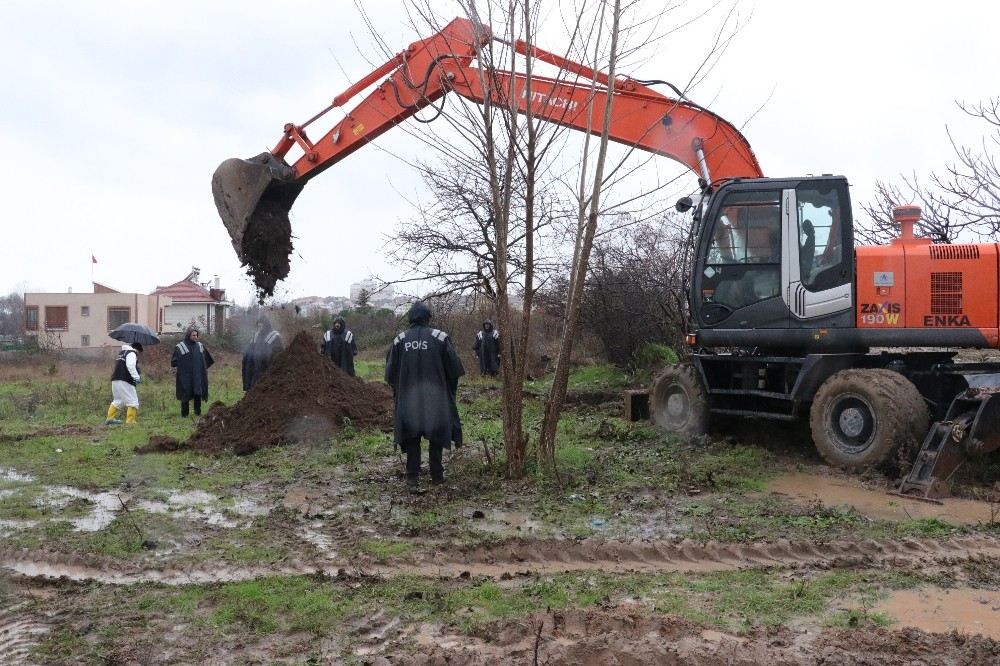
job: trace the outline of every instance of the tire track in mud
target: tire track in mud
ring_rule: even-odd
[[[576,571],[697,573],[754,568],[792,569],[807,566],[829,568],[887,565],[900,568],[1000,557],[1000,539],[982,535],[946,539],[852,540],[822,543],[784,540],[747,544],[729,543],[584,541],[526,539],[453,553],[433,553],[376,562],[369,559],[301,561],[280,565],[251,567],[218,565],[143,567],[135,564],[26,550],[0,549],[0,569],[23,577],[95,582],[113,585],[148,583],[176,585],[234,582],[276,575],[343,575],[392,576],[404,573],[432,577],[467,576],[501,577],[525,573],[550,574]]]
[[[25,664],[34,663],[29,660],[29,655],[37,644],[36,637],[48,631],[48,627],[36,620],[33,616],[20,612],[21,605],[0,610],[0,664]]]

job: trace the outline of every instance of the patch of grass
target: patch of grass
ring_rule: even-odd
[[[396,542],[384,540],[369,540],[364,542],[360,546],[360,551],[369,554],[378,561],[383,561],[390,558],[402,556],[412,551],[413,545],[406,542]]]
[[[616,388],[626,386],[629,380],[628,376],[623,370],[611,364],[596,364],[579,368],[570,373],[568,380],[568,387],[573,389],[596,388]]]
[[[246,631],[255,634],[271,634],[282,628],[292,631],[308,632],[317,635],[329,633],[343,616],[348,607],[348,602],[337,598],[326,585],[317,585],[315,580],[303,577],[272,577],[258,580],[225,585],[208,597],[217,605],[211,614],[211,623],[225,628]]]
[[[892,625],[893,621],[887,614],[880,612],[872,612],[862,609],[850,609],[840,611],[831,617],[828,622],[829,626],[844,628],[865,628],[874,626],[886,628]]]
[[[384,359],[380,360],[366,360],[355,358],[355,370],[357,376],[368,381],[384,381],[385,369],[385,363]]]
[[[415,530],[432,529],[453,522],[455,518],[454,515],[438,510],[426,510],[421,512],[408,514],[402,519],[401,523],[404,528]]]

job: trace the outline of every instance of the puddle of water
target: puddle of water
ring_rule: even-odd
[[[0,536],[9,536],[15,532],[35,527],[38,521],[29,520],[0,519]]]
[[[165,502],[153,500],[141,500],[135,503],[136,508],[155,514],[169,514],[173,517],[185,519],[194,522],[203,522],[209,525],[228,528],[236,528],[240,523],[227,517],[221,512],[211,507],[201,504],[192,506],[186,497],[183,501],[171,503],[170,499]],[[173,493],[172,498],[179,493]]]
[[[491,533],[509,535],[519,535],[536,533],[541,530],[543,526],[542,522],[531,518],[530,514],[523,512],[494,510],[490,509],[484,511],[469,508],[463,511],[463,516],[468,520],[471,527],[477,530]]]
[[[30,483],[35,481],[35,477],[29,474],[20,473],[13,469],[9,468],[0,468],[0,480],[12,483]]]
[[[967,634],[978,634],[1000,640],[1000,592],[967,588],[947,589],[929,587],[916,590],[905,590],[893,592],[890,596],[876,607],[875,611],[888,614],[901,626],[918,628],[925,631],[938,633],[956,631]]]
[[[304,540],[312,545],[328,559],[332,559],[336,558],[337,554],[334,550],[333,542],[330,536],[321,533],[316,530],[321,527],[323,523],[317,522],[309,526],[303,526],[299,531],[299,536]]]
[[[41,501],[45,504],[58,508],[66,507],[72,499],[81,499],[92,505],[89,513],[82,517],[69,519],[75,531],[94,532],[103,529],[113,522],[117,514],[121,509],[121,501],[127,501],[127,496],[119,500],[119,494],[111,492],[91,493],[77,488],[66,486],[51,486],[46,488],[46,494]]]
[[[268,515],[272,510],[273,506],[260,503],[253,499],[249,498],[241,498],[236,500],[228,510],[237,515],[245,517],[258,517]]]
[[[967,524],[988,523],[992,517],[989,503],[957,498],[945,498],[940,505],[890,495],[884,491],[867,489],[855,481],[843,478],[796,473],[782,476],[771,482],[769,489],[800,503],[811,503],[819,501],[826,506],[848,505],[853,507],[860,513],[869,517],[898,520],[934,518],[954,524]]]
[[[202,490],[184,491],[171,491],[166,501],[169,505],[177,507],[193,507],[216,503],[219,500],[213,495]]]

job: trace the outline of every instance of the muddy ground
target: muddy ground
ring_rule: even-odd
[[[411,495],[400,480],[401,461],[386,431],[346,422],[319,438],[297,438],[293,421],[285,425],[286,444],[241,457],[179,450],[137,456],[135,449],[157,436],[184,442],[208,421],[178,417],[169,376],[144,383],[138,428],[103,429],[105,398],[99,380],[74,379],[41,388],[14,381],[0,388],[0,630],[0,663],[113,664],[183,663],[522,664],[980,664],[1000,661],[1000,505],[993,459],[964,474],[953,498],[933,505],[886,495],[890,480],[876,472],[858,478],[828,467],[808,448],[802,427],[723,423],[709,438],[665,438],[647,425],[623,422],[617,392],[599,384],[574,387],[585,399],[574,401],[560,430],[559,479],[536,468],[515,482],[503,475],[496,385],[472,378],[458,395],[469,444],[447,456],[448,484]],[[242,396],[235,364],[225,361],[212,371],[213,397],[232,407]],[[538,419],[541,403],[530,398],[527,417]]]

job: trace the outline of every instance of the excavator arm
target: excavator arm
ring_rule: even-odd
[[[520,41],[513,43],[515,52],[558,67],[567,77],[551,78],[475,68],[477,51],[494,39],[488,28],[458,17],[435,36],[416,42],[333,99],[330,105],[301,125],[288,124],[275,148],[254,158],[225,160],[213,176],[213,196],[237,253],[263,292],[270,294],[276,282],[288,274],[288,254],[291,250],[288,212],[306,182],[450,92],[476,102],[498,104],[575,130],[601,134],[608,93],[613,96],[609,132],[611,140],[674,159],[698,174],[704,188],[723,179],[762,176],[761,169],[746,139],[735,127],[717,115],[691,102],[669,98],[636,80],[619,77],[611,87],[607,75]],[[346,113],[345,117],[315,141],[308,134],[309,126],[334,108],[342,107],[376,83],[377,87]],[[303,154],[290,164],[285,158],[296,145]]]

